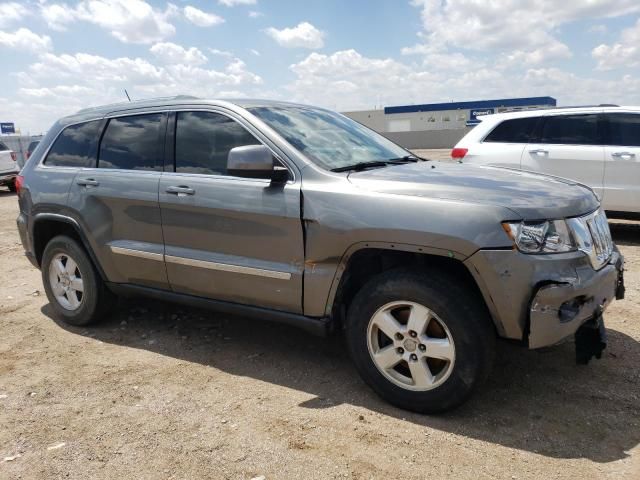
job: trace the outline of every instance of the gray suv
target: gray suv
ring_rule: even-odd
[[[605,345],[602,312],[614,298],[623,297],[623,264],[596,196],[588,187],[567,180],[510,170],[424,161],[378,134],[335,112],[303,105],[263,101],[212,101],[178,97],[83,110],[54,124],[18,176],[20,213],[17,222],[27,257],[41,270],[45,291],[56,315],[72,325],[86,325],[106,316],[116,296],[141,295],[299,326],[317,334],[343,330],[353,361],[365,381],[386,400],[400,407],[421,412],[444,411],[462,403],[490,372],[497,338],[511,339],[529,348],[547,347],[573,335],[580,364],[600,355]]]

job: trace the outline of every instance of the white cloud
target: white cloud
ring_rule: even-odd
[[[168,42],[154,44],[150,49],[150,50],[158,59],[167,64],[203,65],[207,62],[207,58],[197,47],[191,47],[187,49],[174,43]]]
[[[628,68],[640,66],[640,18],[633,27],[623,30],[618,41],[612,45],[602,44],[592,50],[592,57],[598,61],[598,69],[603,70],[608,70],[621,67]]]
[[[218,56],[229,57],[233,57],[233,53],[229,51],[222,50],[213,48],[208,48],[208,51],[212,54]]]
[[[16,32],[10,32],[0,31],[0,46],[12,49],[34,53],[40,53],[51,49],[52,45],[50,37],[43,35],[39,35],[26,28],[19,28]]]
[[[257,2],[257,0],[218,0],[218,3],[228,7],[233,7],[239,5],[255,5]]]
[[[255,56],[261,56],[260,52],[258,50],[254,49],[250,49],[249,51]]]
[[[262,12],[253,10],[251,11],[249,11],[248,16],[251,18],[256,18],[260,17],[264,15]]]
[[[185,16],[189,21],[197,26],[203,27],[207,27],[217,25],[223,23],[225,20],[221,17],[212,13],[208,13],[191,6],[186,6],[183,10]]]
[[[343,111],[372,108],[376,105],[385,105],[438,102],[450,100],[465,100],[549,95],[558,98],[563,104],[598,103],[640,103],[640,79],[632,75],[612,80],[583,77],[555,68],[515,69],[508,74],[498,69],[491,63],[479,63],[470,68],[457,69],[455,64],[451,68],[433,68],[406,64],[390,58],[373,58],[367,57],[354,50],[343,50],[329,55],[313,53],[290,67],[297,78],[286,87],[294,101],[315,104]]]
[[[30,14],[29,10],[23,5],[19,3],[15,2],[8,2],[4,3],[0,3],[0,28],[7,26],[16,21],[22,20],[25,17]]]
[[[424,43],[432,51],[446,52],[453,48],[463,48],[468,51],[501,53],[510,62],[532,62],[537,64],[569,58],[572,54],[569,48],[556,37],[558,28],[566,23],[589,18],[615,17],[631,13],[640,12],[640,3],[636,0],[594,0],[578,2],[559,2],[555,0],[451,0],[445,2],[438,0],[412,0],[413,5],[420,7],[424,31],[419,35]],[[404,53],[418,53],[420,45],[406,49]]]
[[[162,63],[156,64],[146,59],[123,57],[111,58],[83,53],[57,55],[46,52],[24,72],[16,74],[21,87],[2,108],[12,113],[15,120],[26,128],[44,130],[57,118],[89,106],[125,100],[122,89],[126,88],[133,99],[182,94],[189,94],[208,98],[252,95],[261,96],[262,78],[249,70],[242,60],[235,58],[229,60],[221,69],[209,69],[199,64],[202,53],[195,49],[187,49],[167,42],[151,46],[152,53],[162,59]]]
[[[267,28],[266,33],[274,39],[280,46],[291,48],[297,48],[295,47],[314,49],[322,48],[324,45],[324,39],[325,33],[319,30],[314,26],[307,22],[300,22],[297,26],[290,28],[286,28],[279,30],[273,27]]]
[[[168,20],[177,14],[177,7],[169,3],[164,11],[155,9],[145,1],[141,0],[83,0],[74,7],[70,7],[66,4],[57,4],[45,5],[42,10],[43,17],[48,23],[51,28],[59,30],[65,29],[67,24],[76,21],[85,21],[95,24],[108,31],[117,39],[126,43],[138,43],[147,44],[157,42],[175,34],[175,28]]]

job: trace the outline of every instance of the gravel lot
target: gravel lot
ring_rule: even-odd
[[[266,479],[477,478],[640,478],[640,223],[613,223],[614,236],[627,260],[627,300],[613,304],[606,316],[610,344],[602,360],[576,367],[572,343],[533,353],[501,343],[493,375],[483,389],[459,410],[442,416],[421,416],[396,409],[379,400],[359,379],[346,354],[341,338],[319,339],[288,327],[256,322],[147,301],[122,303],[108,321],[94,328],[74,328],[52,321],[39,274],[25,259],[15,227],[16,195],[0,190],[0,327],[0,478],[45,479],[61,478],[140,479],[250,479],[264,475]]]

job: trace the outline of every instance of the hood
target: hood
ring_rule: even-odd
[[[562,178],[508,169],[464,164],[432,162],[420,162],[400,165],[391,165],[386,167],[351,173],[348,177],[349,181],[357,187],[374,192],[468,202],[505,207],[513,211],[519,218],[531,220],[538,219],[551,219],[578,216],[595,210],[599,205],[598,199],[590,189],[576,182]]]

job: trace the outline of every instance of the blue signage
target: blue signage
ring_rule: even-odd
[[[470,116],[469,120],[472,121],[478,121],[477,117],[479,117],[485,115],[493,114],[495,109],[491,108],[486,108],[484,109],[474,109],[470,110]]]
[[[0,133],[5,134],[15,134],[15,127],[14,123],[8,122],[2,122],[4,123],[0,123]]]

